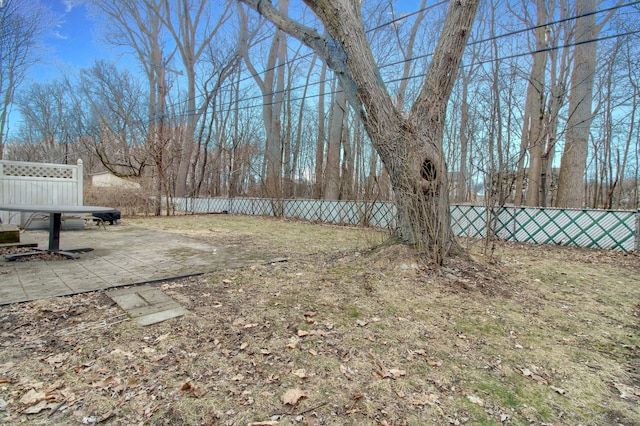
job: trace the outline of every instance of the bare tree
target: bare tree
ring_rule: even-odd
[[[597,36],[613,12],[609,13],[600,23],[596,23],[596,15],[592,13],[596,10],[596,0],[576,0],[576,14],[578,18],[576,22],[575,33],[574,68],[572,72],[566,138],[562,156],[558,183],[557,206],[579,208],[583,207],[585,203],[585,176],[588,151],[588,141],[593,114],[592,112],[593,86],[596,63]]]
[[[318,199],[322,198],[323,194],[323,188],[324,176],[323,172],[324,168],[324,158],[326,133],[325,130],[325,85],[327,66],[325,62],[323,62],[321,68],[319,79],[318,116],[318,127],[315,154],[315,178],[313,196]]]
[[[81,70],[79,81],[71,91],[75,99],[74,104],[79,106],[75,111],[79,126],[78,133],[83,135],[82,141],[105,168],[115,175],[123,177],[141,177],[150,159],[147,150],[142,149],[148,127],[146,120],[146,105],[144,101],[148,96],[139,82],[129,71],[117,69],[116,64],[100,60],[87,69]]]
[[[348,115],[346,98],[343,91],[338,91],[334,89],[335,94],[330,109],[328,127],[328,136],[326,154],[326,164],[324,174],[325,179],[324,184],[323,198],[330,200],[338,200],[340,197],[340,191],[341,149],[343,141],[343,131],[345,126],[346,116]]]
[[[451,2],[430,66],[419,95],[408,113],[396,106],[382,79],[363,26],[361,3],[347,0],[305,0],[306,4],[324,25],[325,38],[316,30],[292,19],[269,3],[256,0],[242,0],[286,32],[301,40],[319,54],[337,76],[350,104],[358,113],[376,150],[379,154],[389,174],[394,189],[397,212],[397,235],[405,242],[419,245],[436,262],[441,263],[455,245],[450,227],[447,168],[442,150],[442,134],[447,104],[478,6],[479,0],[466,0]]]
[[[36,48],[37,39],[56,23],[56,20],[47,9],[43,7],[37,2],[26,2],[18,0],[5,0],[0,3],[0,159],[3,158],[7,120],[16,89],[23,80],[28,70],[39,58],[38,52]]]
[[[34,82],[28,86],[16,96],[15,103],[24,119],[23,124],[28,130],[32,142],[41,143],[43,151],[43,159],[53,162],[68,162],[69,152],[69,144],[76,139],[72,124],[73,114],[73,107],[68,88],[61,80],[48,82]]]
[[[265,192],[268,197],[276,199],[281,197],[282,157],[281,130],[282,126],[281,117],[283,104],[284,79],[286,51],[287,44],[285,35],[280,29],[276,30],[267,58],[266,67],[263,78],[255,67],[248,51],[249,33],[247,17],[242,7],[238,4],[238,10],[240,17],[240,38],[239,49],[246,65],[255,81],[259,86],[262,96],[262,114],[265,130],[264,174],[263,175]],[[284,16],[287,16],[288,0],[278,0]]]
[[[527,89],[524,122],[521,139],[521,147],[519,159],[518,175],[516,182],[515,204],[520,205],[523,190],[524,162],[526,149],[529,153],[529,166],[526,191],[526,203],[530,206],[536,206],[540,205],[541,194],[545,189],[541,181],[543,170],[542,160],[545,150],[543,132],[545,88],[545,74],[548,55],[546,51],[548,34],[545,25],[547,21],[547,7],[544,0],[536,0],[536,15],[535,50],[533,54],[533,61]]]
[[[221,11],[215,15],[210,8],[214,4],[213,0],[206,1],[182,0],[162,0],[159,16],[164,26],[172,36],[181,59],[187,85],[186,114],[186,124],[184,131],[179,168],[177,174],[177,195],[192,194],[195,187],[194,176],[189,176],[190,167],[198,154],[194,150],[193,140],[197,122],[206,107],[196,108],[196,65],[220,29],[230,16],[232,2],[226,0],[221,7]],[[148,0],[144,0],[151,5],[151,10],[155,10],[153,3]],[[192,186],[189,192],[188,186]]]
[[[149,124],[146,145],[153,159],[156,169],[156,180],[155,185],[156,207],[155,214],[159,215],[161,211],[160,201],[164,190],[164,195],[169,195],[169,188],[166,181],[165,168],[165,151],[173,133],[165,130],[167,115],[166,103],[168,92],[166,75],[175,50],[167,54],[165,46],[165,36],[160,16],[160,11],[164,0],[148,0],[141,4],[134,0],[92,0],[92,4],[107,18],[107,41],[113,44],[131,49],[144,71],[149,86],[148,113],[148,120]]]

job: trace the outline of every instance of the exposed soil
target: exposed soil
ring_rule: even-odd
[[[205,216],[135,220],[136,225],[194,236],[224,247],[251,247],[283,260],[155,285],[190,311],[187,316],[143,328],[130,321],[103,291],[0,307],[0,422],[34,424],[268,425],[272,424],[341,425],[545,424],[556,425],[639,425],[640,416],[640,258],[635,254],[498,242],[492,256],[484,256],[482,242],[462,240],[470,258],[453,258],[442,269],[422,262],[411,249],[401,246],[379,246],[386,234],[371,230],[269,219]]]

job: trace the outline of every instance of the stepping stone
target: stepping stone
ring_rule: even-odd
[[[136,319],[137,323],[142,326],[146,326],[185,315],[188,311],[159,289],[151,287],[144,286],[138,287],[113,290],[106,293],[109,297],[123,309],[131,318]]]

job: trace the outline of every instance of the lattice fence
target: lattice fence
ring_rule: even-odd
[[[20,162],[0,160],[0,204],[25,204],[29,205],[40,204],[83,205],[83,165],[80,159],[76,165],[67,165],[44,163]],[[17,223],[23,225],[30,223],[35,227],[48,226],[48,222],[44,225],[37,223],[43,221],[30,221],[31,213],[15,213],[0,211],[0,219],[5,223]]]
[[[489,209],[484,206],[452,205],[451,211],[452,228],[455,234],[462,237],[483,238],[491,231],[496,238],[512,241],[540,244],[566,245],[626,251],[640,251],[640,211],[612,211],[600,210],[511,207]],[[215,212],[226,212],[235,214],[279,216],[338,224],[365,225],[389,228],[394,228],[396,211],[392,202],[372,202],[309,200],[284,200],[237,198],[232,199],[210,198],[173,198],[175,210],[198,213]]]

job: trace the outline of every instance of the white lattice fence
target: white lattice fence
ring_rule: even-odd
[[[80,159],[76,165],[66,165],[42,163],[19,162],[0,160],[0,203],[7,204],[25,204],[29,205],[40,204],[83,205],[83,165]],[[4,223],[18,223],[22,225],[26,222],[30,213],[13,213],[1,211],[0,217]]]
[[[451,210],[451,223],[454,234],[461,237],[484,238],[490,230],[495,237],[506,240],[539,244],[567,245],[627,251],[640,251],[640,212],[630,211],[613,211],[597,210],[509,207],[489,209],[484,206],[452,205]],[[392,203],[384,202],[371,203],[355,201],[240,199],[195,199],[175,198],[174,204],[178,210],[193,212],[204,212],[225,211],[238,214],[272,216],[276,210],[280,216],[338,224],[366,225],[391,228],[395,226],[395,208]]]

